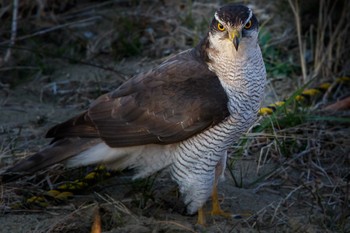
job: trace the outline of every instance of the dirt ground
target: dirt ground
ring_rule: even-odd
[[[2,203],[2,215],[0,219],[0,232],[89,232],[92,222],[95,209],[100,207],[104,213],[102,216],[104,232],[191,232],[199,230],[195,227],[197,216],[187,216],[176,186],[165,171],[156,177],[155,183],[150,189],[152,198],[143,203],[145,184],[134,183],[123,175],[116,176],[91,188],[80,195],[76,195],[71,199],[59,205],[51,205],[44,209],[37,206],[32,206],[28,209],[10,209],[14,202],[26,202],[26,197],[20,196],[24,192],[42,193],[42,185],[48,189],[44,183],[37,186],[26,180],[2,185],[3,200],[10,203]],[[0,118],[2,122],[1,126],[2,150],[1,158],[4,165],[13,163],[14,159],[17,160],[38,150],[50,141],[43,136],[51,126],[68,118],[78,113],[88,105],[83,96],[68,100],[71,94],[61,96],[56,98],[50,91],[53,85],[59,86],[58,90],[71,89],[75,80],[78,84],[77,88],[86,93],[90,85],[85,82],[94,82],[96,76],[101,77],[100,85],[112,83],[116,85],[114,80],[104,79],[108,76],[108,72],[99,72],[99,68],[91,68],[90,66],[72,65],[58,71],[50,77],[50,81],[43,79],[34,80],[18,86],[14,89],[2,89],[3,100]],[[228,232],[233,230],[248,218],[255,218],[254,214],[282,201],[283,196],[268,192],[255,192],[253,188],[236,188],[232,179],[228,174],[226,179],[220,186],[220,194],[223,198],[222,207],[226,210],[239,215],[247,215],[242,219],[208,218],[208,227],[205,232]],[[257,178],[255,158],[251,157],[237,163],[245,173],[242,178],[248,183]],[[154,61],[146,61],[140,65],[132,59],[121,64],[118,70],[129,69],[142,71],[153,65]],[[123,204],[126,210],[115,208],[115,202]],[[56,100],[71,102],[62,104]],[[251,231],[249,226],[246,231]],[[243,231],[244,227],[238,227]],[[59,170],[63,168],[54,168]]]
[[[178,190],[165,170],[142,181],[132,181],[130,177],[131,171],[115,174],[77,192],[71,197],[59,201],[50,199],[45,193],[60,182],[78,179],[89,173],[94,167],[69,170],[56,166],[15,182],[0,185],[0,232],[90,232],[96,216],[101,216],[102,232],[297,232],[350,232],[350,194],[349,177],[350,157],[349,122],[344,122],[321,124],[304,122],[297,126],[282,129],[278,132],[248,133],[245,137],[248,142],[241,148],[233,145],[230,163],[226,172],[226,178],[218,187],[223,210],[234,213],[232,219],[208,215],[206,227],[196,225],[197,217],[187,215]],[[57,32],[44,36],[43,41],[49,41],[39,63],[45,65],[38,70],[33,64],[33,57],[27,56],[25,62],[36,69],[23,79],[23,71],[10,72],[4,68],[0,75],[0,171],[22,158],[39,150],[50,141],[43,136],[50,127],[84,110],[96,97],[117,87],[125,80],[135,74],[145,71],[158,64],[167,56],[193,46],[206,29],[206,20],[221,2],[199,1],[182,1],[175,3],[171,1],[136,3],[131,4],[121,1],[111,7],[100,6],[96,8],[81,7],[84,11],[67,10],[69,1],[62,1],[60,10],[71,12],[63,15],[56,12],[57,16],[67,17],[73,15],[79,19],[93,19],[76,24]],[[298,84],[294,79],[269,79],[265,104],[288,96]],[[69,41],[64,46],[68,49],[53,56],[49,52],[53,45],[59,44],[53,37],[74,42],[84,56],[81,60],[65,59],[71,53]],[[118,30],[139,31],[137,35],[141,44],[127,44],[130,53],[122,52],[115,54],[114,50],[120,48],[115,44],[122,36]],[[258,9],[265,1],[253,1],[258,15],[264,24],[272,23],[271,12]],[[45,196],[45,206],[27,201],[34,196]],[[281,146],[276,138],[282,137],[286,145]],[[342,117],[348,118],[350,114],[346,111],[341,113]],[[294,138],[296,143],[291,143],[286,138]],[[41,17],[48,17],[47,12],[42,12]],[[265,27],[275,33],[278,29]],[[137,46],[135,53],[131,53],[133,46]],[[205,207],[210,210],[210,200]]]
[[[122,175],[111,178],[98,185],[60,205],[51,205],[44,209],[33,206],[29,209],[6,209],[14,203],[2,203],[2,215],[0,219],[0,232],[89,232],[92,222],[94,210],[99,206],[103,211],[104,232],[191,232],[199,230],[194,226],[197,220],[196,216],[186,216],[185,209],[177,192],[176,186],[170,179],[166,171],[156,177],[155,183],[150,190],[152,197],[147,203],[140,204],[145,197],[142,193],[145,185],[136,183],[142,188],[135,188],[133,182]],[[2,94],[6,96],[2,105],[1,122],[6,123],[1,125],[2,147],[2,164],[10,164],[15,160],[28,155],[44,146],[50,141],[44,138],[45,133],[49,127],[82,111],[86,105],[85,100],[80,98],[72,100],[70,104],[59,104],[56,100],[65,101],[63,97],[56,98],[49,94],[45,95],[54,84],[63,84],[78,82],[78,87],[85,91],[92,84],[84,85],[85,82],[94,81],[98,75],[102,77],[108,76],[108,72],[99,75],[99,69],[88,66],[75,65],[64,68],[52,75],[50,82],[38,80],[34,80],[19,86],[12,90],[2,90]],[[253,188],[245,189],[235,187],[229,175],[226,180],[220,185],[220,194],[223,198],[222,207],[226,210],[239,215],[247,215],[244,219],[256,217],[253,214],[262,211],[270,205],[276,204],[282,200],[283,196],[268,192],[256,193]],[[39,185],[39,191],[35,190],[35,185],[26,180],[25,182],[11,183],[1,186],[5,196],[13,194],[14,198],[2,199],[11,202],[18,198],[17,202],[25,200],[20,194],[26,189],[31,190],[35,193],[40,193],[42,185]],[[245,220],[239,219],[212,218],[208,216],[208,227],[204,230],[210,232],[224,232],[231,231]],[[247,183],[257,178],[255,158],[248,158],[237,163],[245,173],[242,178]],[[123,62],[118,70],[133,68],[133,70],[144,70],[155,63],[147,60],[147,66],[143,63],[141,67],[132,60]],[[115,208],[114,202],[122,203],[126,210]],[[102,82],[110,83],[115,81],[104,79]],[[111,200],[101,198],[100,195],[105,198],[107,194]]]

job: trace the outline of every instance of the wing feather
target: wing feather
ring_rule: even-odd
[[[227,107],[227,97],[217,77],[208,69],[206,64],[201,60],[195,50],[189,50],[178,55],[163,63],[155,69],[145,74],[139,75],[129,80],[117,89],[98,98],[87,111],[69,120],[50,129],[47,136],[57,139],[68,137],[101,137],[110,147],[123,147],[154,143],[159,144],[167,144],[182,141],[220,122],[229,115]]]

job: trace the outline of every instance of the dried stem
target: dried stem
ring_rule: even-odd
[[[303,78],[304,83],[308,82],[307,77],[307,72],[305,58],[305,46],[302,40],[301,31],[301,25],[299,12],[299,7],[298,0],[295,0],[293,4],[292,0],[288,0],[289,3],[293,12],[295,19],[296,26],[297,32],[298,41],[300,56],[301,65]]]
[[[11,47],[14,46],[16,38],[17,32],[17,24],[18,10],[19,0],[13,0],[13,10],[12,21],[11,32],[11,36],[9,46],[7,50],[5,55],[4,60],[5,63],[8,62],[11,56]]]

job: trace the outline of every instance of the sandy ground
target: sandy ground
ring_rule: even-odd
[[[37,194],[49,189],[44,178],[38,185],[27,180],[1,185],[2,197],[0,223],[0,232],[89,232],[93,221],[95,211],[99,208],[102,219],[102,226],[103,232],[283,232],[318,232],[318,226],[309,223],[305,217],[319,218],[321,214],[298,200],[302,200],[302,195],[295,187],[281,186],[283,182],[275,179],[265,180],[266,175],[270,174],[278,168],[272,163],[266,163],[257,170],[257,154],[244,156],[238,160],[232,170],[236,178],[240,177],[243,188],[237,187],[228,171],[226,173],[226,180],[220,184],[219,189],[223,209],[242,217],[238,218],[207,217],[207,227],[203,228],[196,225],[197,216],[187,216],[176,186],[170,179],[166,170],[156,176],[153,185],[149,185],[150,179],[146,180],[133,182],[126,175],[118,175],[95,185],[85,191],[62,203],[49,204],[45,209],[35,206],[15,208],[11,208],[15,202],[25,203],[29,193]],[[92,68],[74,65],[60,70],[48,81],[44,79],[31,81],[14,89],[1,89],[2,101],[0,120],[2,154],[1,158],[2,166],[9,164],[40,149],[49,141],[44,138],[45,131],[51,126],[81,111],[88,105],[88,101],[82,97],[89,89],[86,83],[99,77],[109,77],[108,75]],[[67,87],[67,83],[73,83],[80,88],[82,95],[76,95],[71,100],[72,95],[57,95],[46,89],[56,83],[59,88]],[[158,62],[145,62],[140,65],[132,59],[128,62],[124,62],[117,68],[121,70],[133,66],[134,70],[141,71]],[[99,84],[104,85],[113,83],[116,87],[121,82],[102,78]],[[62,168],[55,168],[56,173],[62,173]],[[210,200],[206,208],[210,210]],[[68,177],[71,171],[67,171]]]
[[[350,232],[349,215],[349,182],[345,179],[349,171],[350,151],[348,138],[350,134],[348,124],[340,123],[320,131],[315,125],[305,123],[298,128],[284,129],[267,139],[263,134],[249,142],[250,150],[245,147],[241,157],[235,159],[235,154],[231,154],[231,159],[236,162],[226,170],[226,180],[220,183],[219,191],[223,209],[236,215],[230,218],[207,215],[207,225],[203,227],[196,225],[197,217],[187,215],[176,185],[171,181],[166,171],[141,181],[131,181],[129,173],[117,174],[110,178],[94,184],[65,201],[51,201],[44,207],[28,204],[28,198],[45,193],[59,181],[67,180],[80,174],[84,177],[91,168],[87,168],[65,171],[62,167],[56,166],[37,174],[39,178],[32,176],[7,184],[0,184],[0,232],[22,233],[27,232],[90,232],[97,211],[102,218],[102,232],[239,232],[303,232],[307,233],[328,232]],[[160,63],[165,56],[190,47],[200,32],[183,27],[175,20],[184,19],[183,4],[164,0],[165,4],[154,4],[150,7],[140,10],[142,4],[132,9],[156,17],[146,18],[155,31],[141,39],[148,43],[143,53],[116,61],[109,56],[104,65],[111,67],[118,72],[102,69],[89,65],[60,62],[54,65],[55,71],[48,75],[39,74],[12,87],[0,81],[0,171],[22,158],[38,151],[50,141],[43,136],[50,127],[84,110],[96,97],[118,86],[127,78]],[[276,100],[277,92],[287,96],[293,88],[294,80],[290,78],[270,81],[280,87],[279,89],[268,89],[266,103],[270,103]],[[216,7],[218,3],[193,4],[193,5],[192,12],[195,23],[201,24],[203,16]],[[99,41],[88,45],[87,57],[95,55],[99,49],[111,46],[110,40],[101,45],[106,37],[101,37]],[[276,145],[274,137],[280,136],[284,140],[283,136],[295,138],[295,144],[286,146],[290,154],[280,151],[284,145]],[[88,31],[97,34],[99,29],[104,32],[114,26],[107,19],[105,23]],[[119,9],[113,9],[113,14],[123,11],[122,2]],[[171,17],[158,16],[159,12],[167,12]],[[263,19],[269,18],[260,10],[259,15]],[[318,140],[318,135],[326,135],[325,140]],[[9,80],[11,74],[7,73],[3,78]],[[111,17],[102,8],[105,18]],[[210,211],[210,199],[205,207]],[[79,34],[79,27],[72,32]],[[330,150],[322,151],[329,144]],[[303,148],[305,140],[308,145]],[[154,35],[158,36],[152,41]]]
[[[55,206],[50,206],[45,209],[40,208],[11,210],[7,208],[12,203],[2,203],[2,214],[0,218],[0,232],[88,232],[92,223],[94,210],[98,205],[106,212],[105,214],[109,220],[105,225],[110,228],[105,232],[169,232],[196,231],[196,216],[187,216],[176,186],[169,177],[165,171],[156,177],[155,183],[150,189],[152,198],[143,203],[142,190],[135,190],[135,186],[143,187],[145,185],[123,180],[126,177],[122,175],[111,178],[81,195],[77,195],[63,204]],[[50,141],[44,138],[45,131],[51,126],[81,111],[87,104],[83,98],[76,97],[72,100],[66,100],[66,97],[57,96],[49,91],[55,83],[61,88],[65,87],[69,89],[69,85],[59,86],[63,84],[78,82],[82,91],[86,91],[88,86],[83,84],[92,80],[99,75],[108,76],[108,74],[102,74],[90,67],[80,66],[74,66],[58,71],[51,82],[35,80],[20,86],[13,90],[5,89],[1,90],[3,96],[1,120],[2,164],[6,165],[39,149]],[[244,216],[243,219],[251,218],[257,212],[262,210],[282,197],[269,192],[256,193],[253,188],[236,188],[231,177],[227,174],[227,178],[220,186],[220,196],[222,196],[222,207],[226,210],[236,214]],[[230,219],[208,216],[209,232],[224,232],[242,224],[242,219]],[[245,183],[257,179],[255,159],[251,158],[240,162],[236,165],[242,168]],[[18,182],[1,185],[4,196],[4,201],[12,201],[7,195],[14,190],[36,189],[32,186],[22,188]],[[114,200],[123,204],[127,210],[127,214],[114,209],[114,204],[101,199],[99,195],[107,195]],[[136,70],[141,71],[149,67],[144,64],[138,68],[132,59],[129,63],[123,63],[119,68],[134,66]],[[113,219],[113,215],[119,215],[120,220]],[[101,83],[113,82],[107,79]],[[118,80],[114,85],[118,86]],[[56,101],[64,101],[64,104]],[[150,62],[150,66],[155,63]],[[66,101],[71,101],[67,105]]]

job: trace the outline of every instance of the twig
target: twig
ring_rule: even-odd
[[[13,0],[13,10],[12,21],[11,32],[10,45],[7,50],[4,59],[5,64],[10,59],[11,55],[11,48],[15,43],[17,32],[17,22],[18,10],[18,6],[19,0]]]
[[[99,209],[100,209],[98,205],[95,208],[94,215],[93,224],[91,228],[91,233],[101,233],[102,231],[102,226],[100,213]]]
[[[129,216],[134,216],[133,214],[122,202],[118,201],[117,201],[108,195],[103,196],[100,194],[96,192],[95,193],[99,198],[108,203],[113,205],[118,211],[124,214],[131,215]]]
[[[338,111],[348,109],[350,109],[350,97],[347,97],[347,98],[340,100],[336,102],[325,107],[324,110],[329,111]]]
[[[288,0],[289,3],[294,15],[295,19],[296,26],[297,32],[298,41],[300,56],[301,65],[303,78],[304,83],[308,82],[307,77],[307,72],[305,58],[305,52],[304,43],[302,42],[301,31],[301,27],[299,11],[299,7],[298,0],[295,0],[295,4],[292,3],[292,0]]]
[[[349,18],[347,9],[349,9],[349,2],[347,1],[344,2],[344,6],[340,14],[339,21],[334,25],[335,27],[333,29],[332,18],[328,16],[334,14],[336,4],[334,3],[330,6],[331,1],[322,0],[320,3],[317,31],[316,40],[315,52],[314,59],[314,73],[317,74],[319,73],[321,69],[326,70],[325,76],[330,76],[329,72],[332,71],[335,73],[339,63],[342,59],[341,58],[343,52],[346,45],[344,44],[347,37],[347,33],[350,26],[346,23]],[[328,29],[328,34],[330,34],[329,41],[325,45],[325,41],[327,29]],[[328,63],[331,61],[333,63]]]

